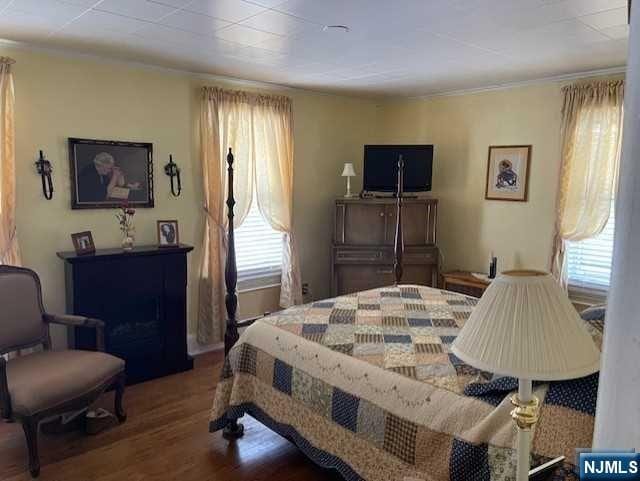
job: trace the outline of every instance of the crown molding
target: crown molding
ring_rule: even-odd
[[[587,78],[622,74],[626,73],[627,67],[623,66],[570,73],[521,81],[499,83],[475,88],[449,90],[416,96],[396,94],[373,94],[349,92],[342,93],[298,87],[272,82],[251,80],[234,77],[169,67],[133,60],[119,58],[113,55],[81,52],[68,49],[47,47],[40,46],[29,42],[17,41],[0,38],[0,45],[29,51],[40,52],[70,58],[76,58],[94,61],[107,62],[112,64],[171,74],[178,76],[186,76],[195,79],[212,82],[220,82],[235,86],[269,90],[307,93],[316,95],[374,101],[423,100],[442,97],[466,95],[506,90],[548,83],[555,83]]]
[[[627,68],[625,65],[616,67],[577,72],[528,80],[502,83],[474,88],[443,91],[424,95],[404,97],[408,100],[424,100],[433,98],[465,95],[506,90],[549,83],[555,83],[588,78],[624,74],[626,73]]]
[[[184,76],[203,81],[225,83],[237,87],[246,87],[263,90],[297,92],[325,96],[345,98],[352,98],[358,100],[370,100],[381,99],[381,95],[361,95],[351,92],[340,93],[293,86],[273,82],[253,80],[171,67],[134,60],[120,58],[114,55],[89,52],[81,52],[69,49],[46,47],[28,42],[0,38],[0,47],[4,46],[32,52],[36,52],[59,56],[71,59],[81,59],[91,61],[96,61],[144,70],[153,71],[179,76]]]

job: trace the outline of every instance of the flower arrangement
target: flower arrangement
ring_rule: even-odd
[[[119,212],[116,214],[121,232],[123,233],[123,237],[122,246],[124,250],[130,250],[133,248],[134,240],[134,233],[135,229],[133,225],[133,218],[135,214],[135,209],[129,207],[127,203],[123,203],[119,208]]]

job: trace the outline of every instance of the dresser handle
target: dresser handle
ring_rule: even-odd
[[[380,217],[384,217],[384,212],[381,212],[379,213]]]

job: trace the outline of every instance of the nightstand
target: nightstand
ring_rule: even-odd
[[[490,282],[474,276],[471,272],[465,271],[452,271],[443,274],[443,289],[476,297],[481,297],[487,287],[489,286]]]

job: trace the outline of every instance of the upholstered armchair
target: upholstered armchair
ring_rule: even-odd
[[[125,382],[123,360],[100,351],[104,350],[103,324],[100,320],[77,316],[48,314],[44,312],[40,282],[36,273],[30,269],[7,266],[0,266],[0,415],[8,421],[19,421],[22,425],[29,450],[29,469],[33,477],[38,477],[40,469],[37,442],[39,423],[46,418],[87,407],[109,388],[115,388],[115,413],[121,423],[126,419],[122,404]],[[49,330],[51,323],[95,329],[98,352],[76,350],[52,351]],[[10,352],[41,346],[42,351],[16,357],[7,361],[2,355]]]

